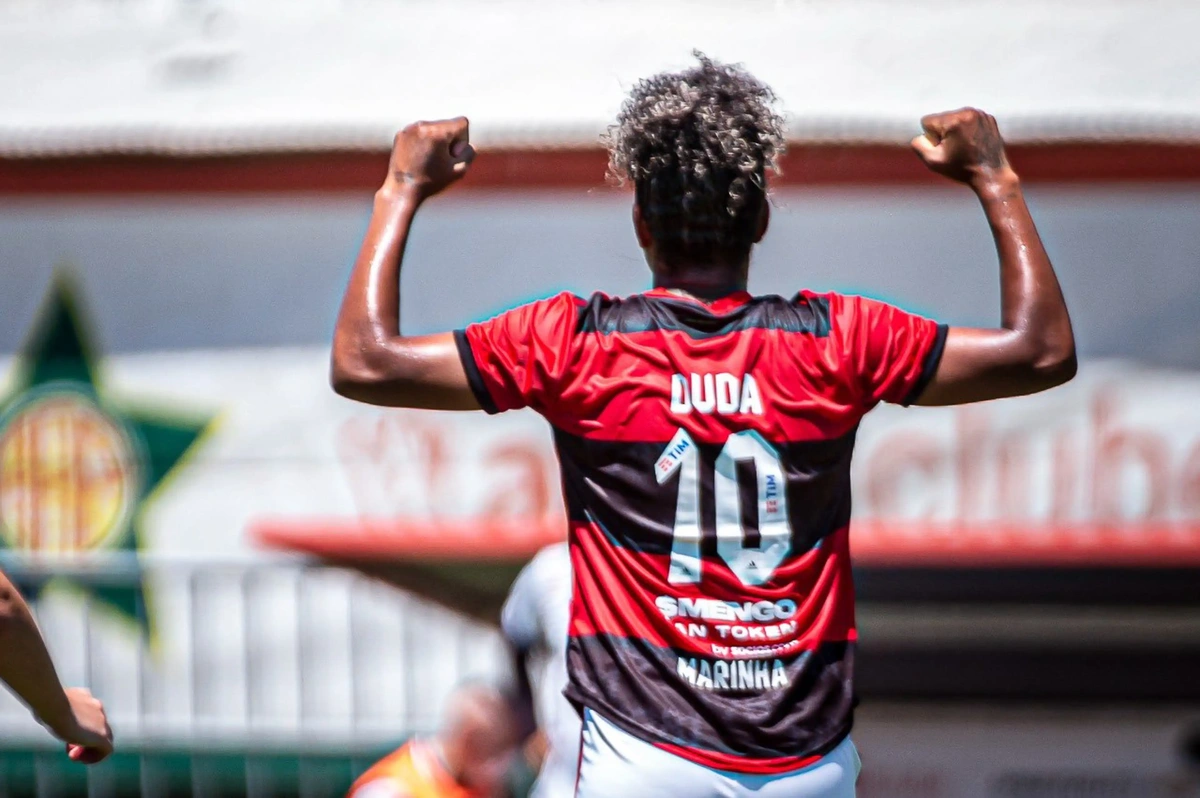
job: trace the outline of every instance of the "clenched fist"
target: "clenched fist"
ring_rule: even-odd
[[[69,759],[86,764],[92,764],[102,761],[113,752],[112,732],[102,703],[87,690],[82,688],[67,688],[65,692],[71,711],[71,717],[66,727],[51,730],[65,742]]]
[[[469,122],[464,116],[455,119],[427,122],[418,122],[408,125],[395,136],[389,167],[387,183],[393,187],[410,186],[416,188],[422,200],[442,191],[465,174],[475,154],[469,142]]]
[[[966,108],[926,116],[920,121],[925,133],[913,139],[912,145],[917,154],[931,170],[957,181],[977,186],[980,181],[1009,169],[1003,142],[995,118],[977,109]]]

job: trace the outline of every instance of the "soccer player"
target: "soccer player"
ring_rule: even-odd
[[[113,750],[112,735],[103,706],[88,690],[80,688],[64,689],[59,680],[52,660],[27,604],[21,594],[4,573],[0,571],[0,678],[30,709],[39,722],[66,744],[67,754],[72,760],[86,764],[94,764],[106,758]]]
[[[521,719],[526,736],[537,728],[546,747],[536,782],[531,793],[532,798],[569,798],[574,795],[580,748],[581,720],[562,694],[567,684],[566,649],[569,632],[569,609],[571,597],[571,577],[570,556],[567,544],[562,543],[544,547],[522,570],[511,589],[501,614],[501,629],[514,655],[514,674],[517,685],[517,717]]]
[[[506,778],[514,749],[515,735],[508,702],[498,691],[482,686],[468,686],[457,689],[451,697],[440,732],[428,739],[416,738],[372,766],[352,786],[347,798],[502,798],[506,793]]]
[[[849,555],[850,465],[857,423],[877,403],[948,405],[1033,393],[1061,384],[1076,373],[1075,348],[1067,307],[993,118],[973,108],[927,116],[912,148],[929,168],[972,189],[981,203],[998,249],[1001,290],[1000,325],[994,328],[948,328],[883,303],[853,296],[802,291],[791,297],[750,295],[746,289],[752,249],[768,230],[767,179],[785,139],[771,90],[744,71],[702,58],[696,67],[643,80],[632,89],[610,137],[613,170],[633,184],[633,227],[650,269],[654,288],[630,297],[556,295],[449,334],[406,336],[399,321],[399,272],[405,241],[420,204],[465,174],[473,158],[466,119],[414,124],[401,131],[340,311],[332,351],[332,386],[344,396],[379,405],[500,412],[530,406],[551,423],[561,464],[574,581],[568,652],[568,697],[584,715],[583,754],[576,794],[583,798],[671,796],[851,796],[859,764],[851,742],[856,631]]]

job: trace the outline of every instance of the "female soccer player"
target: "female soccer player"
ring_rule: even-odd
[[[768,178],[785,139],[771,90],[743,70],[702,58],[693,69],[653,76],[635,86],[610,137],[613,171],[633,184],[633,225],[654,281],[651,290],[630,297],[560,294],[453,333],[415,337],[402,334],[399,317],[400,263],[412,221],[422,203],[464,175],[473,159],[466,119],[414,124],[401,131],[341,308],[332,353],[332,386],[347,397],[378,405],[499,412],[530,406],[551,423],[561,464],[573,573],[566,695],[583,715],[583,754],[576,794],[582,798],[712,797],[837,798],[853,795],[859,762],[851,738],[856,632],[849,553],[850,464],[857,424],[879,402],[943,406],[1032,393],[1062,384],[1076,373],[1075,346],[1066,305],[993,118],[973,108],[928,116],[912,148],[930,169],[969,187],[981,202],[999,252],[1001,289],[1000,325],[992,329],[951,328],[863,297],[800,291],[792,297],[750,295],[746,289],[752,251],[769,227]]]

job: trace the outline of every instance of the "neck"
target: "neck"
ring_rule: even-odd
[[[690,267],[673,267],[668,269],[654,270],[653,287],[676,292],[706,300],[715,300],[736,292],[746,291],[747,285],[747,269],[744,264],[741,268]]]

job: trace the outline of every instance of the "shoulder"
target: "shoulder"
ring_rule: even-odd
[[[545,547],[538,552],[526,567],[527,572],[539,583],[548,583],[552,584],[565,578],[569,579],[571,566],[569,548],[568,543],[564,542]]]
[[[826,308],[831,312],[837,312],[857,307],[864,301],[870,301],[859,295],[832,291],[818,292],[805,289],[798,292],[791,302],[800,305],[808,305]]]
[[[523,568],[512,585],[501,613],[501,626],[507,637],[514,642],[527,645],[533,644],[540,621],[540,609],[549,597],[553,597],[563,590],[569,590],[571,575],[568,545],[564,542],[543,548]]]
[[[835,292],[818,292],[803,290],[798,293],[792,302],[810,308],[813,313],[824,317],[828,324],[830,332],[835,336],[853,333],[854,329],[864,322],[868,323],[881,316],[898,309],[884,301],[858,294]]]
[[[566,541],[546,546],[539,550],[530,561],[530,566],[538,568],[558,567],[563,564],[569,565],[569,545]]]
[[[543,312],[554,312],[572,314],[577,314],[583,310],[591,300],[590,296],[586,298],[569,291],[564,291],[553,295],[527,303],[526,307],[536,308]]]
[[[646,328],[650,316],[651,302],[649,297],[639,293],[625,296],[615,296],[597,291],[586,297],[577,297],[579,304],[578,328],[580,332],[597,333],[631,332]]]
[[[885,310],[904,310],[887,300],[863,294],[836,292],[818,292],[803,290],[797,293],[794,301],[824,304],[830,308],[831,312],[846,313],[875,313]]]
[[[587,304],[589,300],[567,291],[550,296],[527,301],[495,314],[473,326],[486,325],[508,320],[517,319],[525,320],[543,318],[549,316],[577,316]]]
[[[564,542],[546,547],[538,551],[530,561],[522,568],[512,588],[512,594],[537,594],[545,591],[561,580],[570,580],[570,560],[568,544]]]
[[[558,293],[529,303],[547,309],[560,309],[572,311],[577,311],[583,308],[591,301],[591,297],[584,297],[569,291],[563,291]]]

